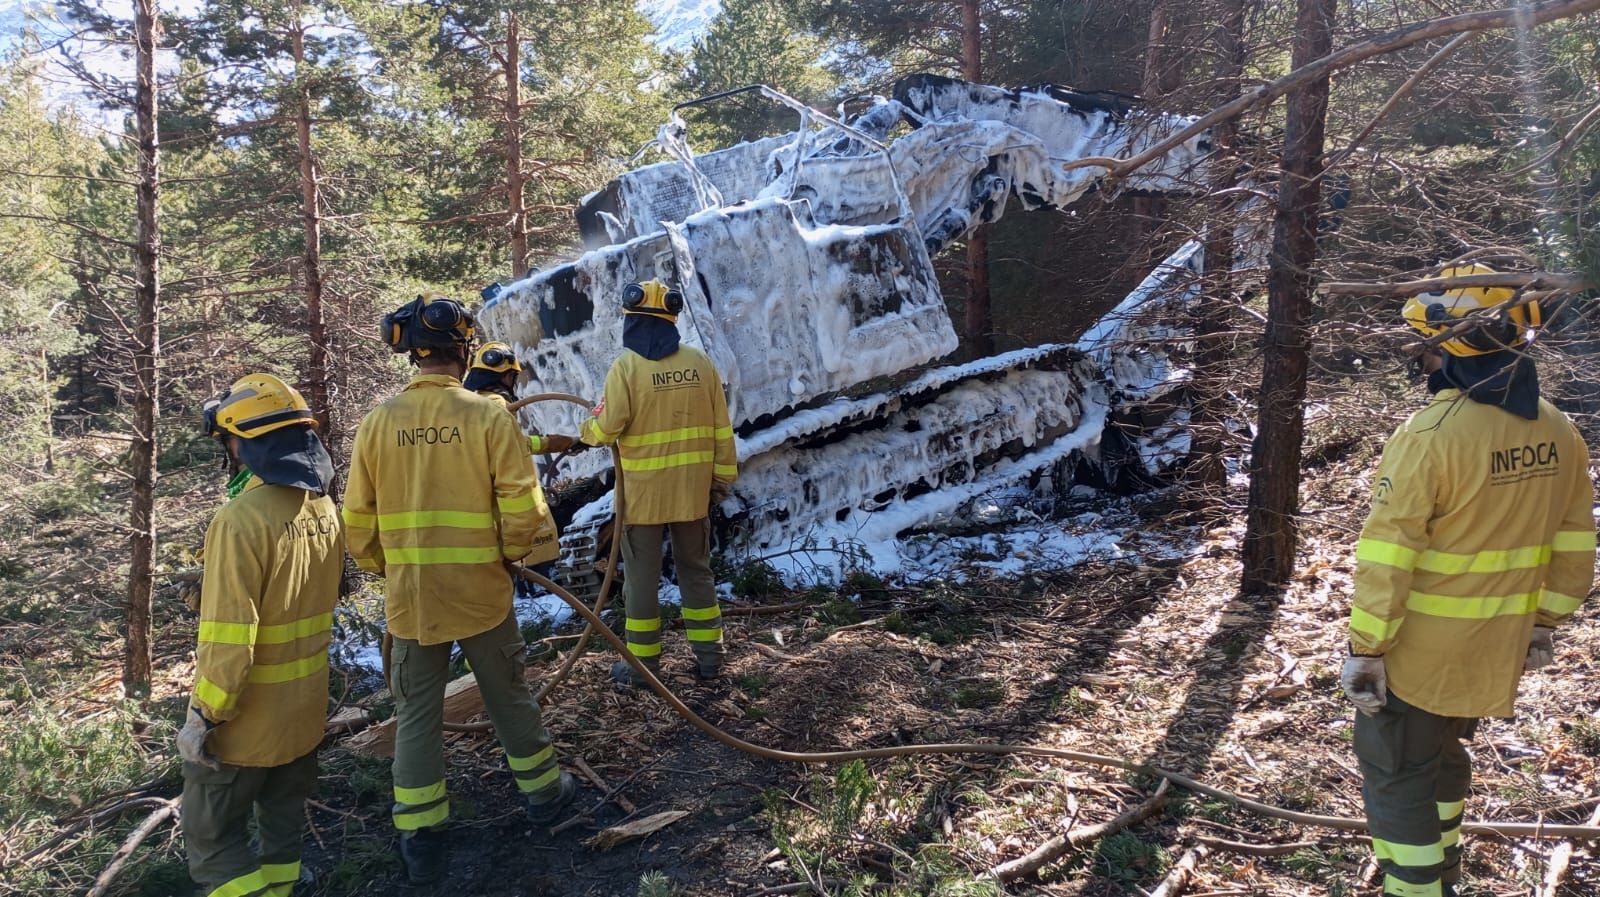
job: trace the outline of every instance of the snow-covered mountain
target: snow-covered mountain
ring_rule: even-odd
[[[721,0],[638,0],[637,8],[656,28],[655,43],[665,50],[688,50],[692,45],[694,40],[704,33],[721,8]]]

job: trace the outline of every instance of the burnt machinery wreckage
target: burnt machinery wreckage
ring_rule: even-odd
[[[1078,481],[1120,490],[1148,481],[1186,445],[1181,329],[1177,307],[1195,297],[1204,259],[1199,241],[1185,243],[1074,344],[1046,344],[959,364],[929,365],[957,350],[958,340],[934,274],[933,256],[980,224],[997,220],[1013,197],[1023,209],[1061,208],[1100,186],[1104,170],[1092,167],[1063,170],[1063,163],[1091,156],[1129,157],[1192,121],[1183,117],[1140,114],[1118,98],[1046,87],[1013,90],[922,74],[899,81],[891,98],[874,97],[846,120],[825,115],[763,85],[743,89],[794,108],[800,125],[792,132],[695,156],[676,108],[654,143],[669,159],[627,172],[584,200],[576,215],[586,251],[577,259],[486,293],[480,321],[491,337],[511,343],[525,367],[519,393],[564,392],[597,399],[621,343],[620,293],[626,283],[657,278],[681,287],[687,306],[678,323],[684,341],[707,352],[724,378],[737,437],[741,476],[718,513],[721,544],[756,557],[847,538],[867,545],[960,513],[986,494],[1047,483],[1058,491]],[[593,451],[568,458],[551,502],[564,525],[558,578],[580,593],[594,594],[611,512],[609,458]],[[1118,188],[1160,194],[1191,192],[1210,147],[1202,134],[1124,178]],[[532,432],[577,432],[585,412],[569,404],[548,401],[523,408],[522,423]]]

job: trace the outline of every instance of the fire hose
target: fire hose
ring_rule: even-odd
[[[1267,804],[1203,783],[1184,774],[1125,758],[1040,745],[977,742],[901,745],[867,749],[803,752],[771,748],[746,741],[721,729],[700,716],[665,685],[599,617],[614,577],[620,539],[614,537],[601,591],[593,609],[547,577],[519,565],[510,565],[514,574],[560,598],[585,620],[585,627],[574,650],[535,696],[542,703],[568,676],[593,634],[598,633],[632,669],[636,679],[643,683],[689,724],[722,745],[764,759],[788,763],[824,764],[919,755],[971,754],[1036,756],[1113,769],[1164,779],[1195,793],[1211,797],[1256,814],[1302,825],[1360,833],[1369,830],[1365,819],[1304,813]],[[1600,841],[1600,826],[1533,823],[1463,821],[1460,828],[1463,833],[1518,838]],[[510,406],[514,409],[537,401],[567,401],[588,407],[588,403],[572,395],[548,393],[529,396]],[[614,508],[620,521],[622,480],[618,454],[613,446],[613,465],[616,470]],[[450,731],[488,731],[490,723],[445,725]],[[384,664],[387,671],[387,635]]]

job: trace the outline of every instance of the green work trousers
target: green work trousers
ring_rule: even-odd
[[[710,524],[708,518],[661,525],[624,525],[621,551],[625,567],[624,593],[626,617],[626,638],[630,653],[655,669],[661,652],[661,617],[658,591],[663,560],[663,541],[670,531],[672,555],[681,595],[681,609],[687,639],[702,670],[719,670],[724,654],[721,617],[710,560]]]
[[[450,677],[451,642],[427,646],[399,637],[393,639],[390,669],[390,688],[395,700],[397,725],[393,768],[394,824],[403,834],[437,826],[449,819],[443,750],[444,696]],[[519,790],[533,804],[555,798],[559,792],[559,773],[550,739],[537,704],[524,682],[525,644],[513,612],[497,627],[460,641]]]
[[[305,827],[305,801],[314,791],[319,770],[314,750],[300,758],[277,767],[243,767],[224,764],[220,771],[189,763],[183,763],[184,786],[181,803],[181,818],[191,876],[207,897],[289,897],[300,876],[302,844]],[[259,838],[259,852],[250,845],[248,823],[253,810]]]
[[[1471,778],[1471,758],[1461,741],[1473,737],[1477,720],[1439,716],[1410,705],[1389,692],[1386,705],[1377,715],[1356,714],[1354,746],[1363,779],[1363,795],[1375,854],[1385,876],[1383,894],[1392,897],[1441,897],[1444,884],[1454,885],[1460,877],[1460,827]]]

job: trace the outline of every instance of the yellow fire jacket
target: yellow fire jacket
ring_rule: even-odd
[[[594,446],[618,442],[624,481],[623,518],[624,524],[657,524],[697,520],[707,516],[712,484],[729,485],[737,478],[737,461],[732,429],[720,378],[708,357],[694,347],[682,346],[674,353],[655,362],[626,349],[608,371],[602,402],[582,428],[581,439]]]
[[[313,750],[323,737],[328,701],[328,650],[343,564],[343,541],[337,511],[332,498],[252,479],[247,488],[218,512],[207,530],[194,689],[191,701],[210,720],[223,723],[209,734],[208,748],[222,763],[265,768],[287,763]]]
[[[1396,430],[1384,450],[1373,490],[1371,510],[1357,545],[1357,570],[1349,629],[1354,653],[1385,656],[1389,688],[1404,701],[1436,714],[1455,717],[1510,716],[1534,624],[1557,626],[1579,608],[1593,584],[1596,537],[1587,447],[1571,422],[1551,404],[1541,401],[1539,419],[1531,421],[1446,389]]]
[[[418,374],[402,393],[372,409],[359,424],[347,480],[343,513],[351,555],[362,569],[386,576],[386,618],[391,634],[427,645],[445,643],[479,634],[503,622],[511,609],[513,586],[503,561],[546,562],[559,556],[558,539],[523,436],[504,406],[467,392],[453,376]]]

